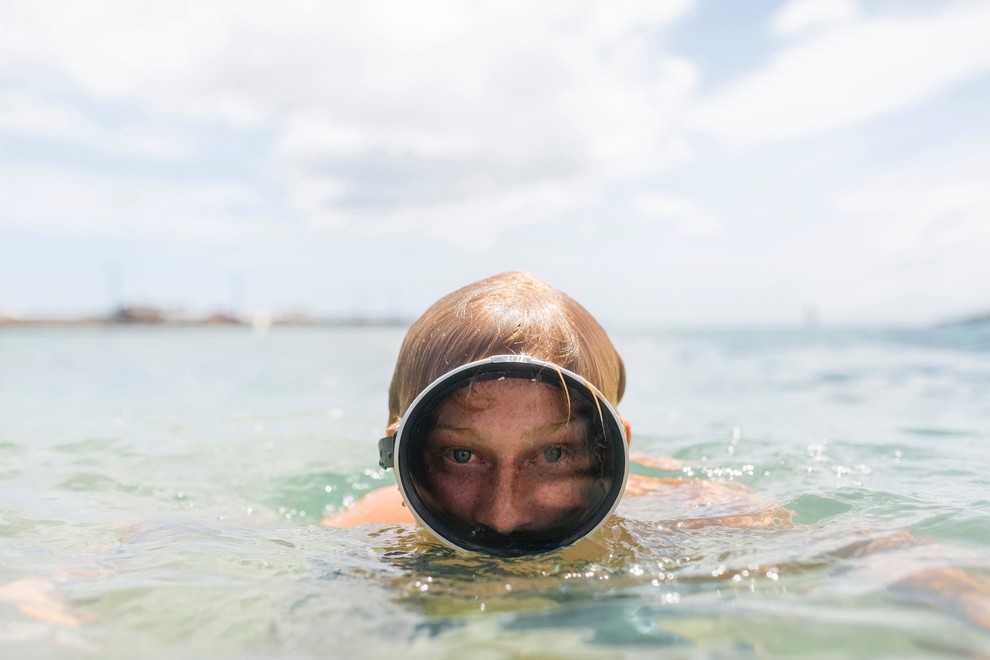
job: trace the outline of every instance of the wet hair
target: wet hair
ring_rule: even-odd
[[[472,283],[445,296],[432,305],[409,329],[401,347],[389,391],[389,424],[397,422],[418,394],[432,382],[452,369],[477,360],[501,354],[526,355],[553,363],[578,374],[597,387],[614,406],[619,403],[625,389],[625,369],[621,358],[602,327],[586,309],[564,293],[527,273],[506,272]]]

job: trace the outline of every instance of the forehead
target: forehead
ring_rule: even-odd
[[[438,404],[436,412],[439,419],[454,417],[470,417],[479,419],[507,416],[546,419],[567,418],[569,411],[569,398],[560,388],[544,383],[518,378],[507,378],[495,380],[481,380],[472,382],[453,392]]]

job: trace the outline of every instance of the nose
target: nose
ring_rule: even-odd
[[[520,478],[518,467],[512,464],[504,464],[497,467],[492,473],[489,485],[489,492],[476,513],[476,521],[501,534],[507,534],[521,530],[530,525],[534,513],[527,504],[524,479]]]

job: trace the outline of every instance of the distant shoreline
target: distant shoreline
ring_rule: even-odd
[[[240,328],[252,329],[260,326],[246,321],[221,323],[205,321],[125,322],[99,320],[71,319],[0,319],[0,329],[48,329],[71,328],[124,328],[133,327],[156,328]],[[337,320],[323,320],[307,322],[279,321],[266,324],[265,328],[288,327],[300,328],[309,327],[315,328],[366,327],[406,327],[410,323],[401,319],[341,319]]]
[[[138,306],[124,306],[106,315],[76,316],[72,317],[44,316],[25,317],[0,315],[0,330],[10,329],[109,328],[144,327],[151,328],[227,328],[241,327],[261,332],[277,327],[304,328],[352,328],[407,327],[412,324],[412,319],[396,315],[370,316],[338,316],[320,317],[301,312],[292,312],[275,315],[265,312],[253,314],[249,317],[222,312],[216,312],[201,316],[189,316],[175,312],[166,312],[155,308]],[[930,329],[973,328],[990,327],[990,312],[952,318],[913,327]]]
[[[303,312],[291,312],[272,314],[266,311],[253,312],[250,316],[222,311],[196,316],[145,305],[122,305],[107,314],[101,315],[62,317],[21,317],[0,315],[0,328],[76,328],[119,327],[246,327],[261,332],[272,327],[395,327],[409,325],[409,320],[395,315],[320,317]]]
[[[935,327],[954,327],[977,326],[990,326],[990,312],[940,323]]]
[[[262,331],[278,327],[311,328],[374,327],[405,327],[411,324],[409,320],[399,317],[360,317],[316,318],[293,316],[272,319],[267,317],[246,319],[227,316],[213,315],[205,318],[129,318],[101,317],[53,318],[36,317],[18,318],[0,317],[0,329],[120,328],[134,327],[155,328],[242,328]]]

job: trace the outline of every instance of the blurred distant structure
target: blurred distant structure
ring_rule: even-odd
[[[223,312],[214,312],[203,319],[201,323],[208,325],[240,325],[245,323],[245,321],[231,314]]]
[[[134,326],[215,326],[224,327],[247,326],[256,332],[263,333],[276,326],[294,327],[349,326],[365,327],[378,326],[401,326],[409,324],[409,320],[396,315],[344,315],[332,317],[318,317],[304,311],[295,311],[273,314],[265,310],[256,310],[249,316],[242,317],[226,311],[214,311],[201,316],[190,315],[179,310],[170,310],[150,305],[123,304],[104,315],[68,317],[25,317],[0,313],[0,327],[56,327],[129,325]]]
[[[169,316],[162,310],[153,307],[134,305],[121,305],[107,316],[105,320],[110,323],[141,324],[158,324],[166,322]]]

